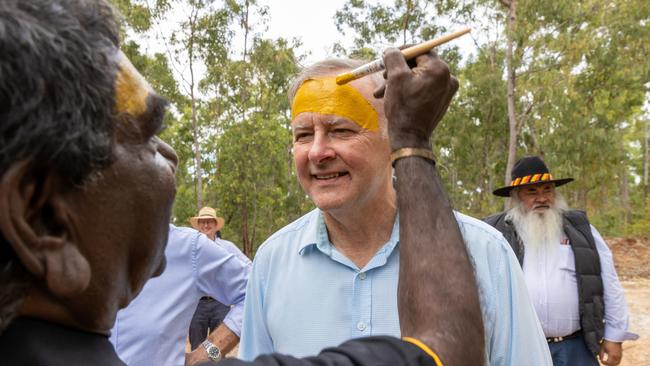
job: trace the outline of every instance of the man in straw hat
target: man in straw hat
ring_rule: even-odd
[[[382,74],[375,74],[341,86],[336,83],[336,75],[353,69],[364,62],[338,59],[321,61],[303,70],[293,83],[290,94],[292,105],[293,156],[299,182],[317,208],[275,233],[258,249],[248,285],[240,357],[250,360],[262,353],[277,352],[300,356],[314,355],[324,347],[333,346],[347,339],[379,334],[400,335],[400,320],[398,316],[398,285],[402,237],[418,236],[437,225],[435,215],[451,212],[450,206],[433,208],[428,216],[414,217],[400,210],[396,193],[408,182],[423,184],[429,180],[441,184],[436,174],[421,177],[408,172],[394,182],[393,171],[406,161],[420,161],[431,164],[434,171],[430,139],[432,130],[442,118],[458,86],[445,63],[434,54],[419,56],[415,70],[410,71],[400,52],[392,51],[385,56],[389,78],[386,99],[376,98],[381,92]],[[473,264],[479,289],[485,334],[480,340],[467,341],[471,350],[483,341],[486,345],[487,365],[544,365],[552,363],[542,331],[525,288],[521,271],[507,243],[500,233],[481,221],[456,212],[455,218]],[[439,89],[430,92],[414,90],[397,101],[392,98],[403,83],[413,81],[416,87],[430,78],[439,82]],[[447,311],[466,304],[463,298],[442,296],[435,298],[436,306]],[[411,131],[399,129],[400,122],[409,118],[419,119],[431,126],[429,130],[418,127]],[[390,88],[391,69],[396,87]]]
[[[216,241],[217,237],[217,234],[223,227],[225,223],[225,218],[217,216],[216,209],[207,206],[200,209],[198,215],[190,218],[189,221],[192,227],[197,230],[208,236],[211,240]]]
[[[206,340],[206,335],[215,330],[222,322],[231,309],[230,306],[222,303],[210,296],[202,296],[200,299],[190,323],[189,330],[189,338],[192,350],[194,350]],[[199,210],[198,215],[189,219],[189,221],[193,228],[204,234],[217,245],[224,249],[246,264],[247,273],[251,262],[239,249],[234,243],[221,238],[220,231],[225,226],[225,218],[218,216],[215,208],[209,207],[204,207]]]
[[[598,231],[591,225],[583,211],[569,209],[563,197],[556,191],[556,187],[569,183],[573,178],[556,179],[552,176],[543,160],[536,156],[520,158],[513,168],[511,175],[512,183],[493,192],[497,196],[509,198],[507,211],[488,217],[485,221],[501,231],[512,247],[524,271],[526,282],[550,349],[555,366],[598,365],[596,353],[604,365],[617,365],[622,357],[622,341],[639,338],[635,334],[628,332],[628,314],[623,292],[614,267],[612,254]]]

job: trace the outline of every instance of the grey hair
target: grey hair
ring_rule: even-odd
[[[506,210],[509,210],[517,206],[520,202],[518,195],[518,188],[515,188],[510,191],[509,196],[506,200],[506,204],[505,205]]]
[[[292,104],[298,89],[305,80],[317,76],[330,75],[342,70],[351,70],[363,65],[369,61],[345,58],[330,58],[315,63],[301,70],[292,81],[288,93],[289,103]],[[368,76],[374,83],[375,86],[379,86],[383,81],[382,73],[377,72]]]

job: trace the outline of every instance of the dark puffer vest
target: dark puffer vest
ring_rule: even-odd
[[[570,241],[571,246],[574,253],[577,284],[579,294],[579,306],[580,320],[585,342],[590,351],[595,354],[600,351],[600,343],[604,334],[604,307],[600,260],[587,216],[583,211],[575,210],[568,210],[563,215],[563,228]],[[510,244],[521,265],[523,265],[524,251],[524,246],[517,234],[512,223],[506,219],[506,211],[483,220],[501,232]]]

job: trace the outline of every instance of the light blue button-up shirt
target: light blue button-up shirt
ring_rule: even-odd
[[[210,296],[222,303],[233,305],[223,322],[226,326],[236,334],[240,336],[247,279],[251,266],[249,261],[232,252],[233,248],[224,249],[226,244],[222,242],[217,245],[206,236],[193,229],[170,225],[169,238],[165,253],[168,265],[162,275],[147,282],[142,291],[126,308],[119,311],[110,339],[121,359],[129,366],[145,366],[184,365],[185,342],[190,322],[199,300],[203,296]]]
[[[250,360],[261,354],[276,352],[302,357],[316,354],[323,348],[337,345],[351,338],[374,335],[400,336],[397,306],[397,288],[399,265],[399,228],[397,218],[389,241],[379,250],[365,267],[360,269],[333,246],[329,240],[321,211],[316,209],[271,236],[257,251],[248,285],[240,352],[241,359]],[[456,217],[475,269],[479,289],[486,336],[487,365],[523,365],[532,366],[552,364],[547,344],[525,287],[522,271],[508,244],[499,232],[479,220],[457,213]]]

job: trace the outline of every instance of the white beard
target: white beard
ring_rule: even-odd
[[[554,259],[558,250],[563,234],[563,227],[562,212],[567,209],[566,201],[558,195],[555,200],[555,205],[541,212],[535,211],[526,211],[521,202],[515,198],[513,201],[514,207],[509,210],[506,216],[514,225],[517,232],[525,247],[525,256],[536,256],[544,254],[550,259]]]

